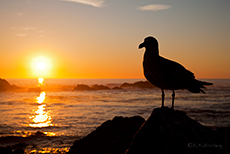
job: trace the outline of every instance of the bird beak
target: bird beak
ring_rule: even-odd
[[[140,49],[144,47],[145,47],[145,43],[141,43],[138,48]]]

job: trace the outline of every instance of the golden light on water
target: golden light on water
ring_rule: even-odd
[[[38,78],[38,81],[39,85],[43,85],[44,83],[44,78]]]
[[[44,91],[40,93],[39,97],[37,97],[37,102],[40,104],[44,102],[45,98],[45,92]]]
[[[44,148],[41,150],[35,150],[35,149],[28,152],[31,153],[56,153],[54,154],[59,153],[65,153],[69,152],[69,148]]]
[[[30,117],[32,119],[32,123],[28,125],[31,127],[34,127],[39,128],[52,126],[51,121],[52,123],[52,118],[49,114],[49,111],[46,111],[45,106],[46,108],[46,104],[43,104],[45,99],[45,93],[44,91],[40,93],[39,97],[37,97],[37,103],[39,103],[40,104],[35,111],[34,110],[35,115]]]
[[[30,117],[30,118],[32,122],[32,123],[29,124],[30,127],[39,128],[53,126],[52,121],[52,117],[50,115],[49,111],[47,111],[45,107],[46,107],[46,104],[44,103],[46,96],[45,90],[44,92],[43,90],[37,98],[36,96],[36,102],[39,104],[36,110],[32,111],[35,113],[33,113],[34,115]],[[43,77],[38,79],[39,84],[42,84],[44,81]]]

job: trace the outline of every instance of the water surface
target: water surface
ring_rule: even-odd
[[[146,119],[148,118],[154,108],[161,106],[161,90],[157,88],[153,89],[134,89],[112,90],[86,91],[72,91],[73,87],[79,84],[84,84],[91,85],[95,84],[112,85],[119,85],[125,82],[133,83],[144,79],[45,79],[42,92],[28,92],[24,91],[16,92],[0,92],[0,146],[4,146],[13,145],[22,141],[28,144],[26,148],[26,153],[50,152],[57,153],[57,151],[66,152],[72,144],[74,140],[84,137],[93,130],[107,120],[111,120],[116,116],[120,116],[129,117],[137,115],[141,116]],[[176,90],[175,109],[184,111],[192,118],[207,126],[214,127],[230,127],[230,80],[211,80],[206,80],[215,84],[206,88],[206,94],[193,94],[185,90]],[[28,88],[38,86],[37,79],[8,79],[9,83]],[[171,107],[171,91],[166,91],[165,105]]]

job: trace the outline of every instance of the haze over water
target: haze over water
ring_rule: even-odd
[[[120,116],[129,117],[137,115],[141,116],[147,119],[153,109],[161,106],[161,92],[159,88],[149,89],[132,89],[110,90],[84,91],[71,91],[78,84],[88,84],[86,85],[100,84],[112,86],[119,85],[125,82],[132,83],[139,80],[146,81],[143,79],[45,79],[43,84],[38,84],[36,79],[8,79],[9,83],[29,88],[39,86],[45,91],[37,92],[28,92],[24,91],[18,92],[0,92],[0,124],[1,146],[13,145],[22,140],[27,143],[26,152],[41,152],[53,150],[66,152],[75,140],[85,136],[107,120],[111,120],[116,116]],[[212,82],[215,84],[206,88],[206,94],[194,94],[180,90],[176,91],[175,109],[185,111],[191,117],[204,125],[212,127],[230,127],[230,79],[225,79],[219,80],[211,79],[206,81]],[[165,105],[171,107],[171,91],[166,91],[166,96]]]

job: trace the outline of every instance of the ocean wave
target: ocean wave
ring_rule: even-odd
[[[193,109],[186,112],[195,113],[204,113],[202,114],[207,113],[218,114],[222,115],[220,114],[230,114],[230,111],[219,111],[208,109]]]
[[[61,135],[63,136],[57,136],[55,135],[51,132],[44,132],[36,131],[38,132],[33,132],[29,134],[26,135],[28,136],[6,136],[0,137],[0,140],[1,148],[6,150],[7,149],[15,150],[16,149],[20,148],[25,151],[23,152],[26,153],[32,153],[36,151],[42,153],[48,153],[46,152],[53,150],[51,149],[58,151],[62,153],[64,153],[68,152],[69,148],[72,144],[76,139],[80,139],[82,137],[74,136],[67,136]]]

